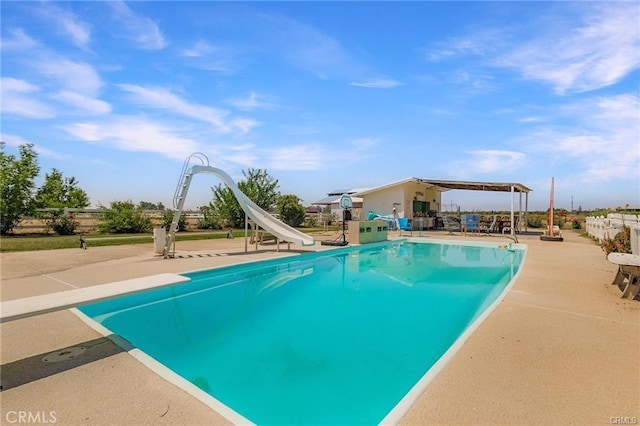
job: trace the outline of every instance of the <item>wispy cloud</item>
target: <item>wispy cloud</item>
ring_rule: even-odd
[[[26,139],[21,136],[16,135],[12,134],[2,133],[0,135],[1,140],[9,146],[19,147],[20,145],[33,144],[36,152],[40,155],[47,157],[61,160],[69,158],[67,156],[51,150],[42,145]]]
[[[280,170],[316,170],[321,169],[324,165],[325,150],[320,146],[314,145],[297,145],[278,148],[264,151],[268,168]]]
[[[472,37],[456,37],[436,43],[425,49],[425,57],[428,61],[435,62],[469,56],[484,56],[494,51],[501,37],[500,33],[496,30],[481,30],[474,33]]]
[[[272,109],[277,108],[280,106],[271,100],[268,96],[256,93],[257,92],[251,92],[245,97],[228,99],[225,103],[226,103],[238,109],[246,111],[254,110],[259,109]]]
[[[217,52],[219,49],[215,46],[202,40],[198,40],[194,45],[189,48],[183,50],[182,56],[187,57],[199,58],[209,56]]]
[[[539,37],[532,39],[507,53],[497,62],[500,65],[519,70],[525,78],[542,81],[552,85],[557,93],[562,94],[566,92],[585,92],[613,85],[640,66],[640,26],[638,22],[640,7],[637,2],[609,2],[603,3],[582,4],[586,11],[582,17],[581,23],[573,28],[568,28],[565,34],[543,34]]]
[[[546,121],[545,118],[537,116],[526,116],[528,117],[523,117],[518,119],[517,121],[521,123],[540,123]]]
[[[68,125],[61,127],[68,133],[81,141],[92,143],[98,143],[105,146],[124,151],[147,152],[160,154],[169,158],[182,160],[194,152],[198,151],[198,144],[189,138],[181,136],[179,130],[144,118],[134,117],[112,117],[111,119],[98,122],[81,122]]]
[[[101,115],[111,113],[111,105],[108,103],[99,99],[88,97],[78,93],[70,91],[61,91],[52,95],[52,99],[63,103],[73,107],[80,112],[95,115]]]
[[[271,50],[280,55],[289,63],[298,68],[311,72],[318,77],[323,79],[348,76],[361,74],[362,66],[354,60],[337,40],[310,25],[288,17],[276,15],[261,15],[262,22],[266,24],[262,29],[260,34],[264,39],[272,41]]]
[[[1,43],[0,45],[3,51],[16,50],[27,50],[38,46],[37,42],[26,34],[23,29],[13,29],[8,31],[11,37],[2,37]]]
[[[111,7],[114,12],[114,17],[121,25],[117,34],[134,42],[136,47],[147,50],[160,50],[166,48],[166,42],[158,24],[149,18],[136,14],[127,4],[122,1],[112,1],[107,3]]]
[[[558,94],[585,92],[613,85],[640,67],[640,27],[637,22],[640,8],[637,2],[583,2],[578,4],[560,4],[552,6],[560,9],[550,24],[547,16],[529,24],[536,27],[533,32],[530,26],[517,27],[508,24],[498,29],[474,29],[472,33],[464,37],[456,37],[433,45],[425,55],[428,61],[440,61],[469,58],[478,60],[475,64],[493,68],[505,68],[515,70],[526,79],[547,83]]]
[[[71,38],[72,43],[81,48],[86,48],[90,41],[91,37],[91,33],[90,26],[78,18],[73,12],[64,9],[51,2],[44,2],[38,10],[44,15],[48,22],[52,23],[63,33]]]
[[[42,55],[30,64],[41,74],[54,82],[56,86],[88,96],[96,96],[104,84],[99,75],[93,67],[86,63],[73,61],[65,58],[48,55]]]
[[[104,114],[110,112],[110,105],[98,98],[104,85],[100,76],[94,67],[86,62],[71,60],[52,51],[34,41],[21,30],[13,30],[13,39],[3,40],[3,47],[7,45],[9,49],[19,49],[21,53],[18,62],[21,67],[21,74],[28,75],[39,83],[37,87],[19,79],[5,77],[3,87],[5,94],[3,101],[3,110],[23,117],[40,118],[46,118],[71,112],[60,108],[56,108],[48,101],[53,100],[74,108],[74,112],[80,112],[84,114]],[[64,13],[53,9],[57,13]]]
[[[403,83],[395,80],[381,79],[374,79],[360,82],[353,82],[349,84],[359,87],[370,88],[379,88],[384,89],[397,87],[402,85]]]
[[[544,153],[547,160],[552,160],[559,165],[569,162],[582,171],[578,177],[582,182],[605,181],[613,179],[638,179],[638,164],[640,164],[640,147],[637,142],[640,138],[640,129],[638,125],[638,113],[640,102],[636,94],[624,94],[619,96],[603,97],[581,100],[580,103],[571,104],[557,110],[558,116],[571,117],[575,122],[568,126],[548,126],[537,129],[522,140],[533,152]]]
[[[54,116],[54,112],[50,106],[38,99],[40,95],[40,88],[30,83],[23,80],[7,77],[3,77],[1,81],[1,90],[2,94],[1,109],[3,115],[11,115],[28,118],[48,118]]]
[[[525,154],[519,152],[504,150],[495,150],[487,149],[485,150],[473,150],[465,152],[471,157],[464,161],[464,167],[465,173],[492,174],[501,173],[501,174],[509,172],[523,165],[526,158]]]
[[[200,69],[229,74],[235,72],[239,65],[235,58],[238,53],[237,50],[219,45],[214,45],[203,40],[199,40],[191,46],[182,50],[181,55],[185,59],[185,63],[189,66]]]
[[[457,72],[452,73],[447,77],[450,82],[463,85],[469,89],[467,90],[476,93],[487,93],[493,91],[495,87],[494,77],[488,73],[475,70],[471,71],[467,70],[460,70]]]
[[[151,108],[162,109],[177,114],[198,120],[207,122],[214,126],[215,130],[222,133],[229,133],[233,132],[246,133],[259,124],[255,121],[250,119],[244,118],[226,119],[230,112],[205,105],[188,102],[166,89],[157,87],[145,87],[129,84],[122,84],[118,86],[124,91],[130,94],[130,98],[134,103]]]

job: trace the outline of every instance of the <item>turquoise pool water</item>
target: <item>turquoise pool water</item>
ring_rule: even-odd
[[[524,251],[494,247],[429,243],[396,242],[348,248],[186,274],[193,282],[81,307],[81,311],[251,421],[261,425],[378,424],[481,313],[496,300],[520,268]]]

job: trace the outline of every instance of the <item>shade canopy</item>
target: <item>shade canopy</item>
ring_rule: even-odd
[[[385,188],[392,187],[409,183],[418,183],[427,186],[427,189],[433,189],[437,191],[444,192],[451,190],[470,190],[483,191],[528,193],[533,190],[520,183],[506,182],[489,182],[467,181],[441,180],[427,179],[412,177],[380,186],[363,190],[356,192],[360,196],[369,193],[378,191]]]

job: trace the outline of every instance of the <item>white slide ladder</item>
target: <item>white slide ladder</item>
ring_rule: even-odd
[[[209,165],[208,159],[204,154],[196,152],[187,158],[184,163],[178,184],[174,193],[173,202],[173,206],[175,210],[166,240],[163,253],[164,258],[168,258],[169,250],[171,249],[171,245],[175,243],[175,234],[179,228],[179,223],[183,208],[193,175],[189,167],[191,160],[195,158],[203,164]]]
[[[247,197],[238,187],[229,175],[220,169],[208,165],[208,159],[202,153],[195,153],[186,159],[174,197],[174,207],[176,208],[164,249],[164,257],[167,258],[171,245],[175,240],[175,233],[178,229],[178,224],[193,175],[200,173],[211,174],[221,179],[232,191],[240,206],[247,215],[251,219],[259,226],[271,233],[281,240],[306,246],[315,244],[315,240],[311,237],[280,221],[262,209]],[[197,158],[202,164],[189,167],[190,162],[193,157]]]

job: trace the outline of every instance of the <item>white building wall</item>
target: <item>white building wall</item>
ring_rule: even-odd
[[[409,218],[413,217],[413,202],[414,198],[420,201],[428,201],[430,210],[435,210],[440,213],[441,199],[441,192],[426,188],[423,184],[409,182],[403,185],[382,189],[378,191],[363,195],[363,214],[366,215],[369,211],[373,211],[378,214],[383,215],[392,215],[394,206],[399,217],[405,217]]]
[[[401,185],[396,187],[389,188],[363,195],[363,214],[366,215],[370,210],[382,216],[392,216],[394,206],[399,217],[404,217],[405,210],[404,191]]]

